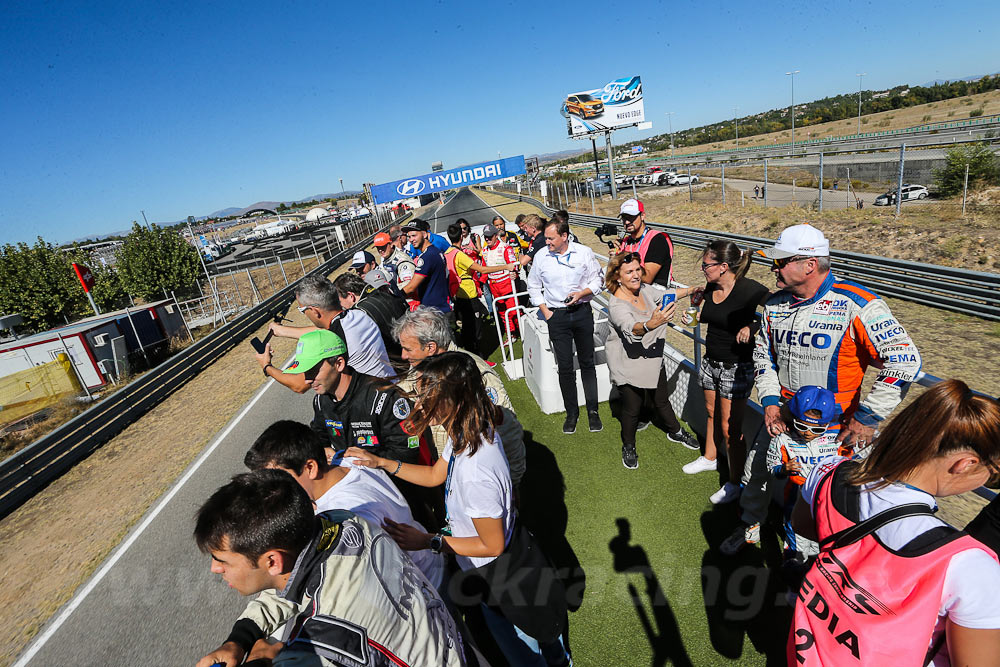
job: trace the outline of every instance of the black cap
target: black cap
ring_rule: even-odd
[[[428,222],[419,218],[415,218],[401,227],[403,232],[417,231],[426,232],[430,232],[430,226]]]

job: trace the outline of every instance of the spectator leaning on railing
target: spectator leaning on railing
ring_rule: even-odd
[[[606,352],[611,380],[618,388],[622,399],[621,413],[622,463],[628,469],[637,469],[636,434],[640,409],[649,390],[653,390],[654,404],[670,439],[692,449],[698,450],[698,442],[681,427],[670,405],[668,381],[662,359],[665,342],[664,337],[668,322],[673,316],[677,306],[676,299],[688,296],[695,288],[660,292],[641,282],[643,269],[637,252],[628,252],[613,256],[608,264],[604,286],[612,297],[608,300],[610,327],[606,344]],[[669,304],[661,305],[664,294],[673,295],[675,300]]]

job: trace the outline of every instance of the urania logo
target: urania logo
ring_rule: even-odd
[[[410,197],[418,195],[426,188],[426,184],[421,179],[409,179],[402,182],[396,188],[398,193],[403,196]]]

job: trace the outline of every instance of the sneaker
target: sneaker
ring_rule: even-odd
[[[757,523],[749,526],[745,525],[738,526],[731,535],[721,543],[719,548],[721,553],[728,556],[733,556],[747,546],[759,543],[760,539],[760,525]]]
[[[589,429],[592,432],[599,432],[603,430],[603,425],[600,417],[598,412],[594,411],[588,413],[588,417]]]
[[[576,430],[576,427],[579,415],[577,414],[567,414],[563,427],[563,434],[574,434]]]
[[[741,493],[740,485],[730,482],[726,482],[719,490],[710,496],[710,503],[717,505],[726,504],[738,499]]]
[[[622,464],[628,469],[636,469],[638,466],[638,459],[635,445],[623,445],[622,452]]]
[[[638,432],[646,430],[650,425],[650,421],[640,421],[637,425],[636,431]]]
[[[717,460],[708,460],[703,456],[699,456],[698,458],[682,467],[683,472],[687,474],[696,474],[702,472],[717,470]]]
[[[686,448],[696,451],[700,450],[700,446],[696,438],[686,431],[682,429],[675,433],[666,435],[669,440],[682,444]]]

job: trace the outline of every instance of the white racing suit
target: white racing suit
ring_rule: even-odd
[[[834,393],[846,419],[852,416],[863,424],[873,426],[887,418],[900,402],[921,368],[921,357],[914,343],[883,300],[857,283],[838,279],[831,272],[811,299],[799,300],[783,289],[766,301],[754,351],[755,384],[761,405],[765,407],[780,404],[803,386],[812,385],[825,387]],[[740,501],[744,523],[751,525],[765,519],[768,504],[766,453],[770,437],[763,426],[748,455],[742,480],[745,488]],[[861,384],[868,366],[875,366],[879,371],[871,391],[861,400]]]
[[[382,529],[344,510],[334,510],[316,515],[316,534],[299,556],[284,591],[265,591],[247,606],[228,637],[248,651],[253,642],[285,627],[281,639],[286,645],[273,662],[274,666],[300,664],[354,667],[461,667],[464,663],[462,642],[454,621],[435,589],[408,557]]]

